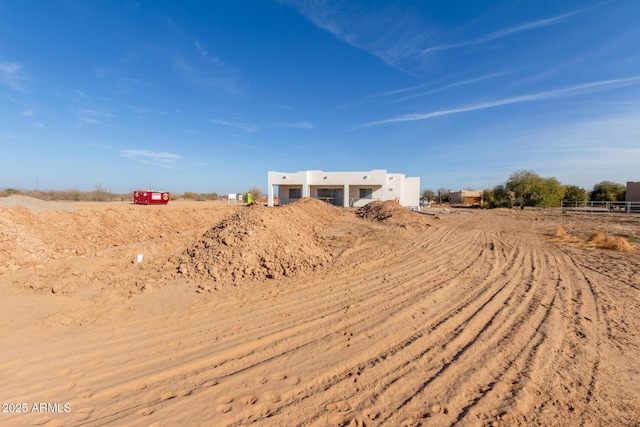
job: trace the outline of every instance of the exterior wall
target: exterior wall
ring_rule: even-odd
[[[399,201],[402,197],[402,191],[404,176],[403,174],[399,174],[388,174],[387,177],[386,188],[383,192],[383,200],[393,200],[398,199]]]
[[[302,195],[302,186],[300,185],[281,185],[283,186],[279,186],[279,190],[278,195],[280,205],[281,204],[287,204],[299,199],[293,199],[289,198],[289,189],[300,189]]]
[[[420,178],[407,178],[402,174],[387,174],[386,170],[374,170],[363,172],[327,172],[316,170],[311,170],[292,173],[268,172],[268,205],[273,206],[275,187],[278,186],[278,197],[281,205],[291,202],[288,192],[289,188],[301,188],[301,197],[318,197],[318,189],[343,189],[343,202],[335,201],[336,205],[347,207],[352,206],[363,206],[373,200],[393,200],[397,198],[403,206],[412,207],[419,207],[419,194]],[[361,199],[359,193],[361,188],[371,188],[373,191],[370,199]]]
[[[420,179],[416,177],[411,177],[403,179],[403,183],[402,194],[400,198],[400,202],[402,206],[415,208],[419,208],[420,188]]]
[[[457,204],[461,203],[462,197],[462,191],[457,191],[455,192],[450,192],[449,195],[449,203],[453,204]]]
[[[382,185],[350,185],[349,188],[349,206],[354,207],[360,207],[364,206],[372,201],[383,200],[383,189]],[[360,198],[360,189],[371,189],[372,191],[371,198]]]
[[[626,185],[626,192],[625,201],[630,202],[640,202],[640,182],[627,182]]]
[[[460,190],[462,191],[452,192],[449,195],[449,203],[454,204],[462,204],[469,205],[478,204],[482,204],[483,198],[483,191],[481,190],[476,191],[466,190]]]

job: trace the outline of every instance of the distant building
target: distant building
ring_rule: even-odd
[[[286,204],[305,197],[310,197],[324,200],[336,206],[347,207],[361,207],[372,201],[379,200],[383,201],[395,200],[404,207],[419,208],[420,188],[420,177],[407,177],[403,174],[389,173],[385,170],[375,170],[360,172],[326,172],[318,170],[310,170],[291,173],[268,171],[268,206],[273,206],[275,189],[277,187],[278,200],[280,204]]]
[[[626,192],[625,201],[630,202],[640,202],[640,182],[627,182],[626,185]]]
[[[474,191],[470,190],[460,190],[462,191],[452,192],[449,195],[449,203],[452,204],[475,205],[481,205],[483,202],[483,191],[481,190]]]

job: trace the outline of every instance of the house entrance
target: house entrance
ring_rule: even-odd
[[[325,201],[335,206],[342,207],[344,202],[344,189],[340,188],[317,188],[317,198],[321,200]]]

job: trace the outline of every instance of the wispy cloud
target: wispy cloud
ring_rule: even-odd
[[[307,129],[312,129],[316,127],[315,125],[307,121],[301,121],[303,122],[289,123],[281,124],[276,127],[283,128],[287,128],[292,129],[290,128]]]
[[[90,143],[89,145],[93,147],[106,149],[113,148],[109,145],[97,143]]]
[[[248,133],[259,132],[259,127],[255,125],[245,123],[230,121],[225,119],[219,118],[209,120],[211,123],[223,126],[231,127]]]
[[[211,54],[209,49],[206,44],[182,30],[173,20],[167,19],[167,24],[176,35],[182,40],[184,48],[169,54],[169,59],[177,73],[181,75],[186,83],[192,84],[203,87],[220,89],[232,94],[239,94],[243,92],[237,78],[237,70],[227,64],[219,57]],[[194,47],[197,54],[198,60],[193,58]]]
[[[194,44],[201,58],[205,58],[215,64],[221,65],[225,65],[223,61],[217,57],[213,56],[210,55],[208,51],[206,46],[202,45],[198,40],[194,40]]]
[[[422,84],[406,88],[398,89],[376,93],[365,96],[361,101],[351,102],[337,106],[336,109],[341,109],[357,107],[367,104],[370,101],[379,98],[390,96],[413,91],[421,89],[426,87],[432,84],[431,82],[427,82]]]
[[[30,109],[27,109],[20,114],[25,117],[30,117],[34,115],[34,111]]]
[[[390,4],[384,7],[365,2],[359,5],[352,1],[340,0],[279,0],[294,8],[304,17],[318,27],[330,33],[343,42],[367,52],[381,59],[392,67],[415,76],[420,76],[429,64],[427,57],[434,52],[477,45],[504,38],[509,36],[558,24],[595,6],[533,21],[525,22],[502,28],[475,38],[458,42],[442,43],[445,37],[444,29],[438,24],[419,17],[424,13],[415,13],[409,7]]]
[[[220,89],[232,94],[238,94],[242,92],[241,88],[238,85],[236,78],[228,74],[224,69],[222,73],[214,73],[209,70],[205,70],[193,64],[184,58],[176,56],[172,60],[173,66],[177,73],[181,75],[186,83],[207,88],[211,88]]]
[[[453,88],[466,85],[472,84],[498,77],[509,73],[511,71],[502,71],[469,79],[456,82],[435,88],[427,91],[416,93],[398,98],[394,100],[389,101],[389,103],[396,103],[404,101],[415,98],[421,97]]]
[[[426,113],[416,113],[398,116],[392,118],[370,122],[356,128],[363,128],[392,123],[413,121],[430,119],[438,117],[491,108],[513,104],[565,97],[575,96],[588,93],[610,89],[612,88],[640,84],[640,76],[601,81],[578,85],[566,88],[542,92],[483,103],[457,108]]]
[[[98,110],[92,109],[80,109],[76,111],[78,118],[79,122],[92,125],[105,123],[111,121],[115,116],[112,112]]]
[[[167,168],[176,168],[175,162],[182,158],[182,156],[173,153],[163,152],[157,152],[145,149],[143,150],[121,150],[120,152],[122,157],[132,158],[140,162]]]
[[[418,14],[407,8],[401,8],[391,5],[384,7],[367,3],[363,6],[347,1],[313,0],[309,1],[297,0],[280,0],[294,8],[304,17],[318,27],[330,33],[343,42],[374,55],[393,67],[414,76],[421,63],[420,52],[437,37],[440,29],[421,20]]]
[[[545,27],[551,25],[557,24],[572,16],[582,12],[584,10],[580,10],[554,17],[523,23],[496,31],[485,35],[475,39],[457,43],[439,45],[428,48],[421,51],[422,56],[433,52],[464,47],[481,44],[495,40],[518,33]]]
[[[17,91],[27,93],[26,81],[30,81],[24,72],[22,64],[15,62],[0,62],[0,83],[1,83]]]

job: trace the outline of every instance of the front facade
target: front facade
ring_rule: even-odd
[[[404,207],[419,207],[420,177],[407,177],[403,174],[390,174],[385,170],[373,170],[365,172],[326,172],[318,170],[310,170],[290,173],[268,171],[268,206],[274,206],[275,186],[277,189],[279,204],[286,204],[305,197],[310,197],[323,200],[336,206],[347,207],[361,207],[372,201],[379,200],[396,200]]]

